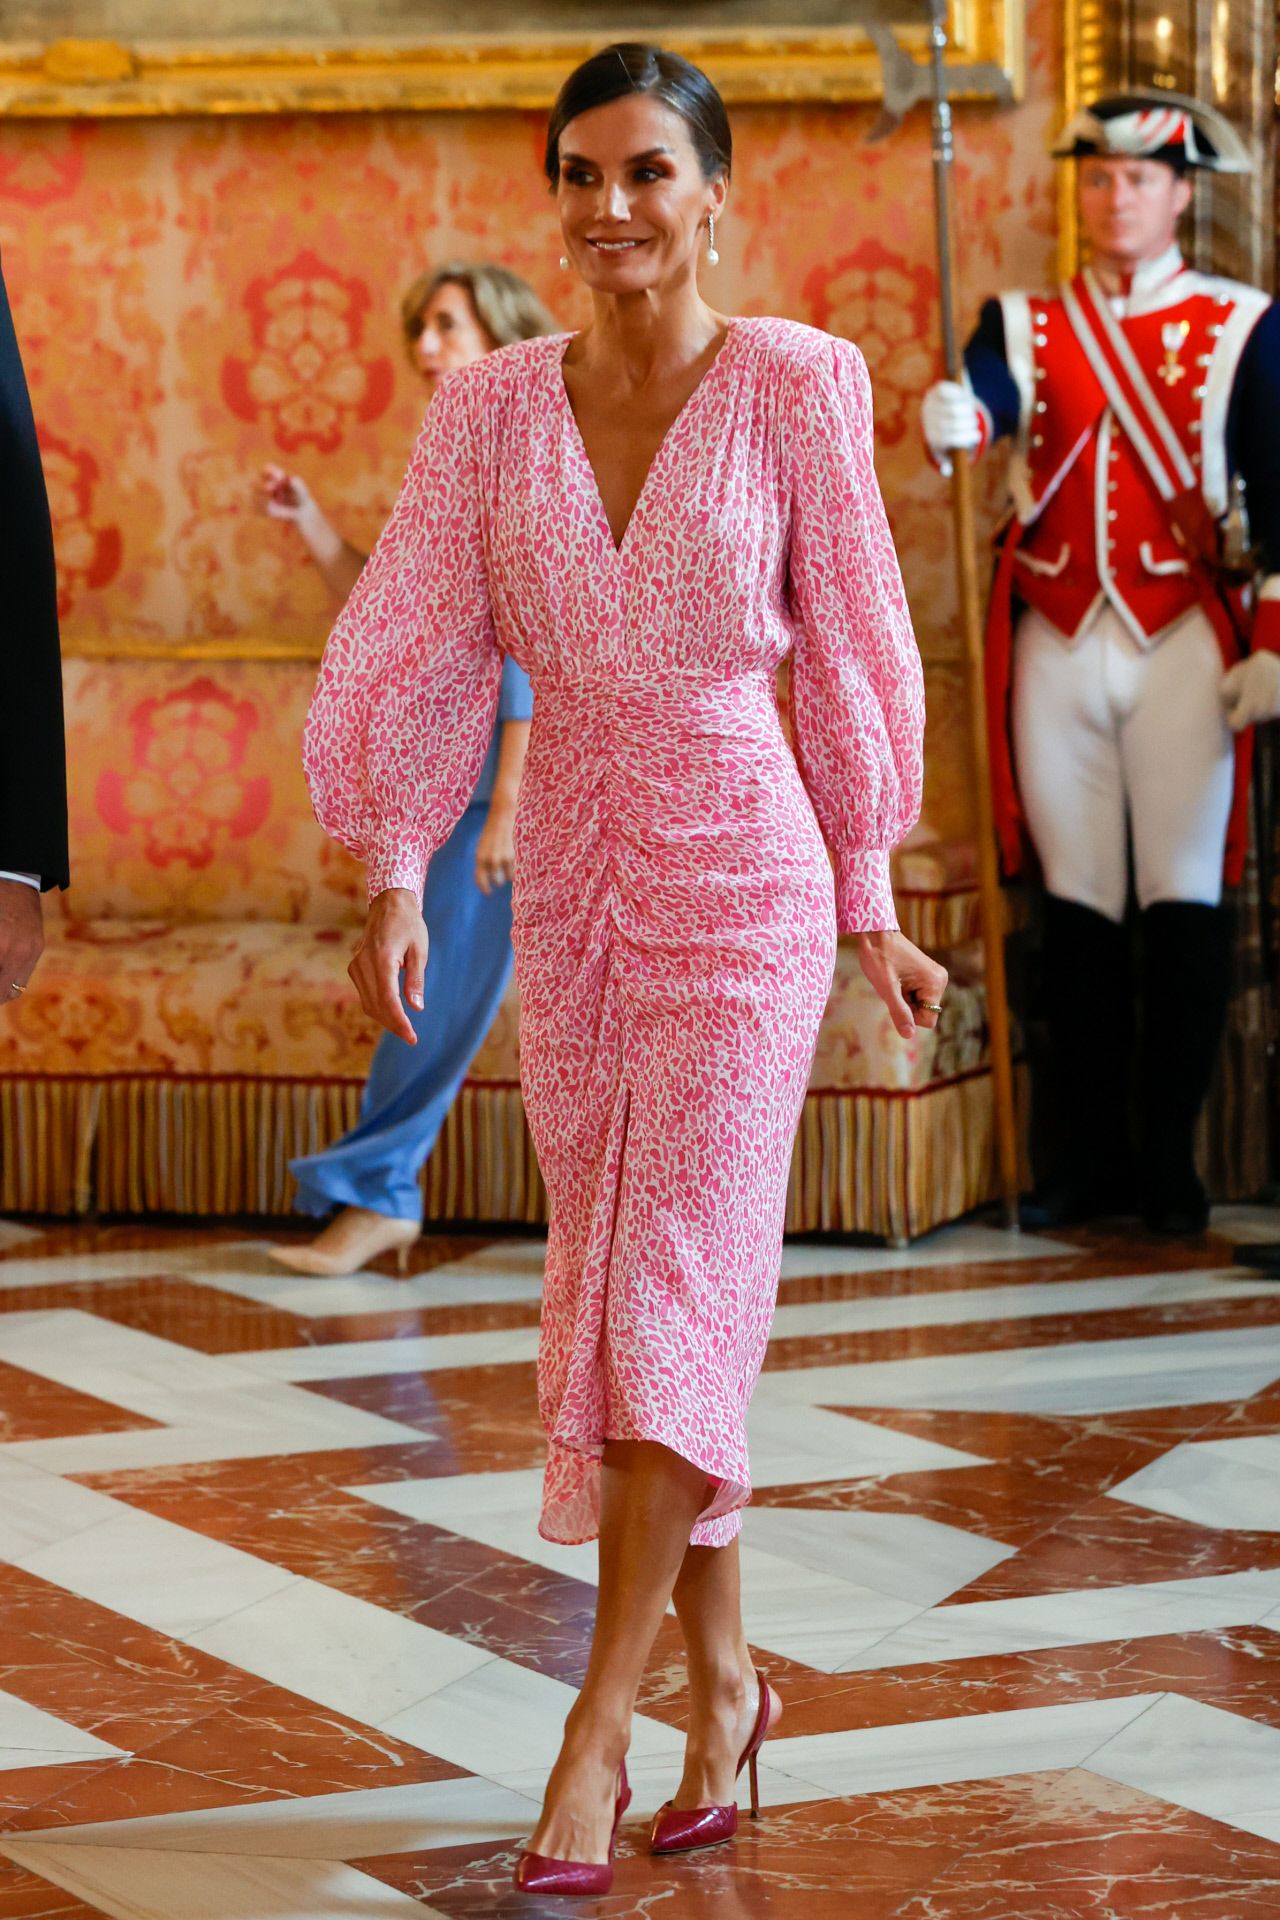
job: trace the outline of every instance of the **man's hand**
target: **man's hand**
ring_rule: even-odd
[[[385,889],[370,902],[364,933],[348,970],[367,1015],[412,1046],[418,1038],[404,1011],[400,995],[400,975],[403,968],[405,998],[417,1011],[423,1009],[424,979],[428,950],[428,935],[416,895],[406,889]]]
[[[1247,727],[1280,718],[1280,656],[1266,649],[1259,648],[1229,669],[1221,681],[1221,697],[1225,719],[1233,732],[1240,732]]]
[[[42,953],[44,943],[41,896],[37,889],[21,881],[0,880],[0,1002],[13,1001],[26,986]]]
[[[942,999],[949,980],[946,969],[914,946],[898,930],[862,933],[858,942],[859,960],[865,975],[888,1010],[899,1035],[910,1040],[917,1028],[931,1029],[937,1027]]]

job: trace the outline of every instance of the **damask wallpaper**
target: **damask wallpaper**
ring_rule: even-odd
[[[369,543],[392,503],[421,412],[421,391],[400,347],[398,293],[423,264],[446,255],[494,256],[521,271],[568,325],[582,319],[581,304],[559,270],[554,211],[539,172],[539,115],[460,114],[0,123],[0,246],[40,426],[56,523],[67,652],[211,641],[232,650],[254,640],[318,650],[330,617],[324,592],[293,531],[254,512],[253,477],[268,459],[302,473],[350,539]],[[866,145],[874,108],[738,108],[738,169],[706,291],[726,311],[791,314],[856,339],[866,353],[876,391],[879,468],[930,673],[936,746],[932,817],[947,831],[965,812],[957,723],[956,631],[946,490],[922,460],[916,403],[938,365],[927,118],[919,112],[887,143]],[[980,104],[958,108],[960,309],[967,322],[988,289],[1045,282],[1054,272],[1055,191],[1046,149],[1055,109],[1057,58],[1052,0],[1032,0],[1028,99],[1011,111]],[[229,714],[279,674],[306,681],[312,668],[297,664],[192,670],[220,683]],[[99,796],[119,813],[127,799],[108,783]],[[983,479],[990,511],[998,462]],[[167,693],[175,669],[158,666]]]

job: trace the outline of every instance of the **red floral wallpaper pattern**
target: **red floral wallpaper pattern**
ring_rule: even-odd
[[[392,503],[422,411],[422,390],[401,348],[397,307],[402,288],[423,265],[453,255],[498,257],[525,274],[568,325],[585,317],[581,297],[560,272],[554,210],[540,173],[541,115],[499,113],[0,124],[0,244],[46,454],[57,532],[66,641],[242,637],[320,641],[331,619],[327,597],[293,530],[254,511],[252,482],[265,459],[299,469],[352,541],[370,543]],[[957,636],[946,490],[922,459],[915,417],[920,391],[937,370],[937,278],[931,234],[928,116],[918,111],[890,141],[868,145],[873,109],[795,106],[736,111],[737,171],[706,293],[724,311],[789,313],[859,340],[875,382],[881,477],[933,686],[930,814],[940,824],[963,813],[964,772],[954,706]],[[1054,0],[1031,0],[1029,96],[1014,110],[963,104],[957,109],[959,298],[964,321],[995,287],[1053,279],[1056,198],[1047,145],[1054,121],[1058,57]],[[989,463],[982,484],[989,516],[998,493],[998,463]],[[306,665],[261,670],[310,677]]]

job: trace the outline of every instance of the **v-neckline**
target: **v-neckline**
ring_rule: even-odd
[[[615,539],[596,473],[585,444],[564,376],[564,361],[570,346],[578,336],[575,332],[565,335],[561,349],[553,364],[562,404],[580,458],[590,483],[599,525],[608,549],[616,559],[623,555],[657,472],[672,440],[727,355],[740,323],[732,317],[727,323],[724,337],[715,356],[669,424],[652,458],[620,539]]]

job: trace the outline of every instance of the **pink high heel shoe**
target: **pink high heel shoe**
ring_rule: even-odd
[[[654,1816],[650,1835],[651,1852],[670,1853],[714,1846],[731,1839],[736,1833],[738,1825],[738,1807],[735,1803],[677,1810],[669,1801]],[[757,1671],[759,1698],[756,1716],[751,1734],[738,1763],[735,1778],[748,1766],[752,1818],[759,1818],[759,1799],[757,1769],[758,1754],[767,1734],[772,1716],[772,1700],[765,1676]]]
[[[620,1824],[632,1798],[624,1760],[619,1770],[614,1822],[610,1839],[608,1858],[604,1863],[564,1861],[525,1850],[520,1855],[514,1874],[514,1885],[521,1892],[568,1896],[600,1895],[610,1891],[613,1878],[613,1861]]]

